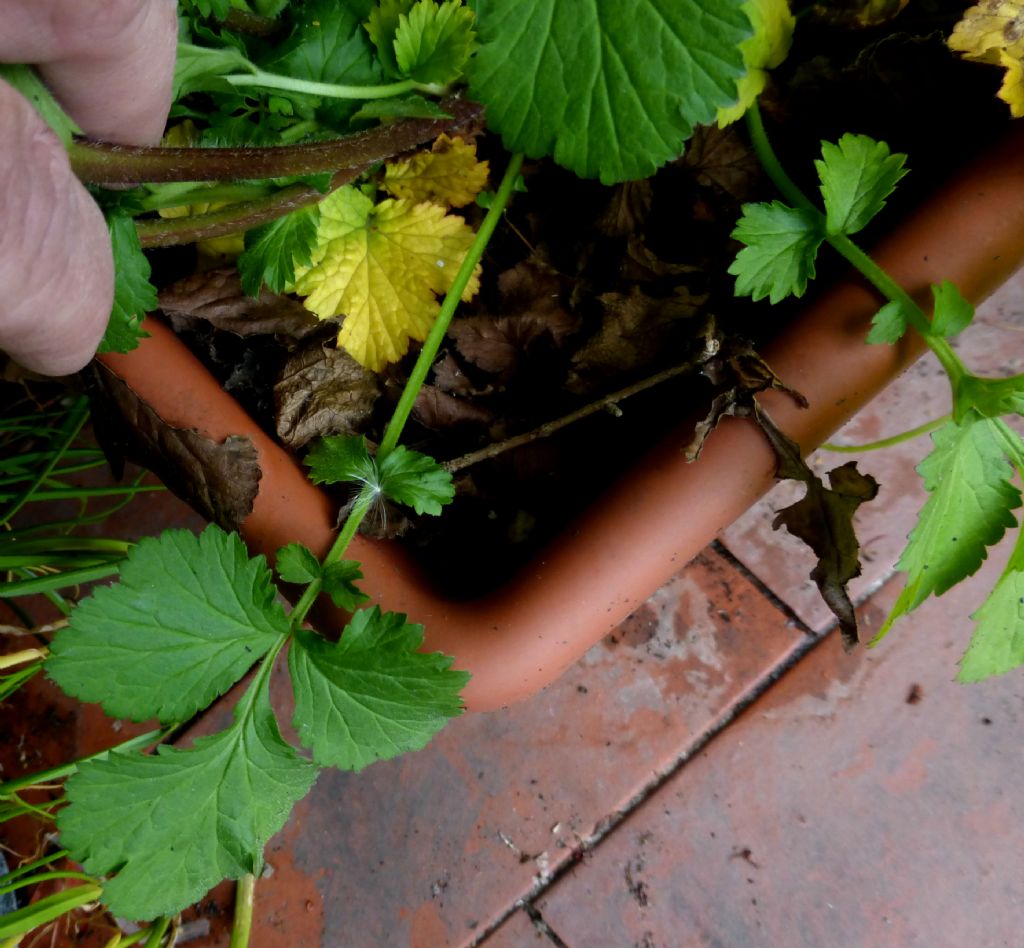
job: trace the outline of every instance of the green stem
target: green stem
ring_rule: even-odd
[[[81,906],[97,900],[102,895],[102,888],[96,884],[86,884],[58,892],[7,915],[0,916],[0,939],[17,937],[25,934]]]
[[[127,494],[161,491],[167,489],[162,485],[140,485],[129,487],[83,488],[78,487],[30,492],[31,499],[40,500],[64,500],[97,497],[119,496]],[[6,500],[20,495],[0,494],[0,500]],[[15,509],[20,509],[22,500]]]
[[[381,460],[396,447],[417,396],[435,359],[455,311],[508,203],[523,162],[522,154],[514,154],[510,160],[494,200],[444,299],[438,315],[423,345],[377,451],[377,459]],[[360,491],[336,539],[322,562],[329,563],[341,559],[363,520],[377,498],[379,492],[371,485],[365,485]],[[290,618],[292,631],[299,627],[321,591],[322,582],[318,577],[308,585],[292,611]]]
[[[930,321],[925,313],[909,294],[846,235],[827,233],[823,214],[803,193],[782,167],[767,136],[759,108],[756,101],[746,113],[747,126],[755,152],[769,177],[781,193],[793,206],[812,212],[822,220],[821,231],[826,241],[846,259],[886,298],[899,304],[908,322],[922,337],[935,354],[950,378],[951,384],[956,391],[957,382],[967,374],[967,370],[946,340],[931,333]]]
[[[377,453],[378,459],[383,459],[395,448],[411,413],[417,396],[436,357],[457,307],[477,265],[480,261],[509,200],[522,165],[522,154],[514,154],[510,160],[495,197],[457,274],[443,302],[438,315],[424,343],[385,432]]]
[[[65,849],[46,856],[21,866],[14,870],[12,870],[0,877],[0,885],[6,885],[12,881],[34,872],[35,870],[49,865],[68,855],[69,851]]]
[[[820,447],[825,450],[836,453],[854,453],[867,452],[887,448],[913,439],[936,429],[950,420],[952,416],[947,414],[931,420],[904,432],[871,442],[854,445],[842,445],[829,442],[824,443]]]
[[[372,86],[349,85],[325,83],[257,70],[253,73],[230,74],[220,77],[236,88],[254,87],[306,94],[324,98],[366,100],[393,97],[411,91],[419,91],[434,95],[443,95],[447,87],[421,83],[411,79],[407,79],[392,83]]]
[[[76,772],[79,766],[86,762],[106,759],[111,752],[125,752],[142,748],[162,740],[168,736],[176,729],[177,724],[163,729],[152,730],[106,750],[80,758],[67,764],[14,779],[0,785],[0,798],[30,788],[56,782]]]
[[[143,948],[158,948],[162,943],[170,924],[171,918],[166,916],[157,919],[152,923],[147,931],[147,937]]]
[[[243,875],[236,885],[235,908],[229,948],[248,948],[251,936],[255,899],[255,891],[256,879],[252,873]]]
[[[95,884],[99,884],[97,879],[84,873],[70,870],[54,870],[20,878],[10,883],[0,886],[0,896],[25,887],[52,880],[63,879],[74,879]]]

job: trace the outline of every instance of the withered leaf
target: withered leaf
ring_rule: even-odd
[[[339,434],[354,435],[363,431],[368,423],[380,390],[376,374],[361,366],[344,350],[325,347],[319,340],[312,340],[289,357],[274,388],[277,436],[289,447],[297,449],[316,437]]]
[[[829,3],[818,3],[813,7],[814,17],[845,27],[860,27],[865,28],[879,25],[897,16],[907,5],[910,0],[829,0]]]
[[[447,393],[462,396],[473,394],[475,390],[472,382],[467,376],[456,358],[450,352],[445,354],[433,365],[433,376],[436,386],[441,390]]]
[[[735,125],[730,125],[723,129],[713,125],[697,127],[681,160],[682,165],[693,173],[699,185],[716,190],[741,203],[753,199],[763,178],[761,166],[751,148],[740,135]]]
[[[490,425],[494,418],[493,413],[470,401],[450,395],[435,386],[425,385],[421,389],[416,398],[413,411],[415,417],[424,427],[434,430],[443,430],[466,426],[473,426],[484,428]]]
[[[810,574],[826,603],[838,619],[844,645],[849,650],[858,643],[856,615],[846,588],[847,583],[860,574],[859,545],[853,526],[853,515],[862,503],[874,499],[878,491],[878,483],[873,477],[859,472],[852,461],[829,471],[829,488],[807,466],[799,456],[799,447],[787,438],[791,465],[795,468],[798,461],[802,469],[800,479],[806,483],[807,491],[802,499],[778,512],[773,524],[775,530],[782,526],[809,546],[818,558],[818,562]]]
[[[642,282],[699,271],[700,267],[691,264],[666,261],[658,257],[647,245],[641,237],[634,235],[627,239],[626,252],[622,268],[622,278],[630,282]]]
[[[604,312],[602,322],[596,334],[574,354],[566,388],[572,392],[586,395],[598,391],[606,392],[624,379],[664,359],[665,351],[678,352],[679,360],[694,355],[694,349],[703,350],[704,358],[709,357],[707,324],[710,317],[696,318],[706,297],[692,295],[682,286],[673,295],[663,299],[651,297],[634,285],[629,294],[605,293],[598,298]],[[698,350],[696,362],[703,361]]]
[[[749,343],[732,338],[715,359],[708,360],[703,367],[703,373],[710,381],[721,389],[714,399],[705,417],[696,426],[691,441],[685,449],[686,459],[692,462],[698,458],[707,438],[722,418],[727,416],[750,417],[756,407],[753,396],[770,388],[788,394],[800,407],[807,408],[807,402],[803,395],[785,385]],[[778,477],[787,478],[797,476],[779,471]],[[780,464],[785,460],[779,453]]]
[[[500,297],[500,312],[453,320],[448,333],[463,358],[484,372],[497,376],[499,382],[507,382],[520,373],[538,348],[559,349],[579,327],[579,317],[564,307],[564,280],[558,273],[535,261],[525,261],[499,275],[498,282]]]
[[[256,299],[243,293],[237,269],[223,268],[194,274],[161,290],[158,297],[160,307],[178,332],[196,328],[197,324],[204,322],[216,328],[243,336],[273,334],[299,339],[306,337],[320,328],[319,321],[295,298],[273,293],[264,286]]]
[[[261,475],[256,448],[248,437],[230,436],[222,443],[205,438],[195,430],[176,428],[169,425],[120,378],[99,363],[95,363],[93,397],[103,400],[103,407],[92,411],[93,425],[103,449],[152,470],[171,491],[207,519],[230,531],[237,530],[252,510]]]
[[[811,575],[826,603],[838,619],[845,648],[852,648],[857,642],[856,614],[846,588],[847,583],[860,573],[859,548],[853,525],[853,516],[859,505],[876,497],[878,485],[874,479],[857,471],[854,461],[829,472],[830,488],[805,463],[799,445],[779,430],[755,400],[756,393],[771,388],[787,393],[805,408],[807,404],[802,395],[786,387],[749,346],[739,345],[737,351],[722,360],[717,360],[709,375],[730,376],[731,386],[716,397],[707,416],[698,426],[687,452],[688,460],[694,460],[711,430],[726,416],[750,418],[759,426],[776,455],[776,478],[800,481],[806,485],[806,493],[800,501],[778,512],[773,524],[776,529],[782,525],[809,546],[819,559]]]
[[[597,230],[610,236],[623,236],[635,233],[643,228],[651,210],[653,191],[650,180],[626,181],[625,183],[612,187],[608,202],[595,223]]]

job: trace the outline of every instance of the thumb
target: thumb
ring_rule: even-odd
[[[6,83],[0,81],[0,347],[25,368],[49,375],[63,375],[79,370],[89,361],[103,335],[113,300],[113,260],[107,228],[101,211],[72,172],[60,142],[30,104]]]

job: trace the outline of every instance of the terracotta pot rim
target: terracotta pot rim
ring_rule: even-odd
[[[451,602],[433,591],[409,556],[395,545],[358,537],[348,554],[363,564],[363,588],[384,608],[403,612],[427,627],[425,648],[450,653],[473,677],[464,695],[470,710],[489,710],[528,697],[552,681],[691,559],[774,483],[774,458],[762,436],[748,421],[726,420],[709,438],[700,461],[688,466],[679,448],[687,442],[687,425],[673,431],[617,485],[503,588],[475,602]],[[965,297],[977,303],[1008,278],[1024,258],[1024,129],[1017,128],[890,234],[872,254],[922,305],[930,300],[929,285],[947,278],[958,284]],[[253,552],[269,556],[287,542],[300,541],[322,555],[334,534],[334,506],[307,479],[292,457],[258,428],[166,327],[151,321],[151,336],[133,354],[105,356],[102,360],[171,425],[192,428],[220,442],[229,435],[247,435],[255,443],[263,476],[254,509],[240,530]],[[810,452],[920,355],[924,344],[912,333],[898,346],[866,346],[864,339],[880,298],[860,281],[849,280],[820,295],[763,355],[782,379],[807,397],[810,407],[802,411],[786,396],[768,392],[761,400],[777,425]],[[338,628],[345,615],[321,602],[315,621]]]

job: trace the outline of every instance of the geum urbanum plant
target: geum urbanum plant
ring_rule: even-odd
[[[158,945],[171,917],[223,878],[241,879],[233,944],[246,945],[263,848],[325,765],[353,769],[422,746],[460,707],[458,694],[466,679],[445,656],[421,654],[422,630],[406,617],[367,607],[358,586],[361,568],[344,554],[363,517],[382,498],[434,515],[452,497],[451,477],[432,460],[397,443],[459,299],[474,292],[478,263],[516,184],[523,156],[549,156],[578,174],[611,183],[647,176],[680,153],[693,128],[757,93],[763,75],[738,88],[745,75],[768,64],[761,2],[693,0],[668,5],[652,0],[584,7],[547,0],[379,0],[180,0],[181,35],[173,112],[175,146],[135,149],[84,140],[29,66],[1,66],[0,74],[32,100],[62,139],[78,175],[91,184],[110,225],[117,277],[114,308],[101,352],[130,352],[145,335],[141,318],[157,304],[144,249],[244,234],[239,270],[246,291],[295,291],[321,319],[344,317],[338,343],[366,365],[378,367],[403,355],[411,339],[424,344],[377,452],[360,439],[326,438],[305,458],[315,482],[350,482],[357,490],[333,547],[323,560],[295,543],[276,553],[278,579],[305,589],[286,613],[264,557],[249,558],[239,537],[212,525],[198,537],[177,530],[139,543],[121,564],[119,581],[85,598],[53,641],[45,672],[70,694],[131,720],[158,719],[163,727],[93,758],[0,786],[3,799],[70,773],[57,819],[62,849],[93,875],[40,910],[24,909],[0,921],[0,938],[16,938],[40,922],[98,897],[115,915],[155,920],[145,938]],[[477,118],[473,100],[486,106],[487,121],[512,154],[476,236],[449,209],[471,201],[487,174],[457,139],[440,140],[427,158],[374,175],[381,163]],[[229,728],[185,747],[145,746],[164,739],[251,672]],[[296,707],[294,722],[302,750],[283,740],[270,700],[270,671],[285,655]],[[354,614],[338,642],[329,641],[307,626],[309,610],[321,592]],[[35,863],[0,880],[15,889],[49,876]],[[425,182],[446,175],[448,185],[431,191]],[[390,298],[376,290],[386,282],[399,285]]]

